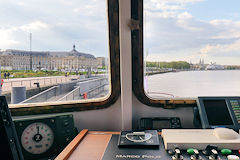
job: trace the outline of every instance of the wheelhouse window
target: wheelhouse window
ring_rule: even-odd
[[[144,69],[144,73],[143,82],[145,94],[152,99],[165,99],[204,96],[240,96],[240,90],[239,86],[240,70],[240,13],[239,8],[240,2],[236,0],[225,1],[211,0],[144,0],[143,7],[143,15],[144,59],[143,63]]]
[[[0,1],[0,19],[1,23],[0,30],[0,62],[2,86],[0,89],[1,95],[6,96],[9,104],[16,104],[13,105],[35,103],[44,104],[41,102],[58,102],[55,104],[60,104],[69,101],[83,102],[105,97],[105,99],[110,96],[111,88],[109,46],[109,34],[108,18],[106,1],[98,0],[74,0],[70,1],[64,0],[40,0],[34,1],[28,0],[26,1],[13,0],[9,1]]]

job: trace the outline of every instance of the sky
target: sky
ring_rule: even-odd
[[[108,33],[106,5],[106,1],[102,0],[6,0],[0,0],[0,50],[13,49],[30,50],[30,33],[32,33],[32,51],[68,51],[72,50],[74,44],[76,45],[76,49],[81,52],[93,54],[97,57],[101,56],[108,57]]]
[[[180,60],[194,63],[198,63],[202,58],[207,63],[216,62],[217,64],[234,65],[240,65],[240,0],[144,0],[144,44],[145,60],[152,61],[176,61]],[[100,56],[108,57],[108,33],[106,5],[106,0],[6,0],[0,0],[0,50],[13,49],[30,50],[30,43],[29,39],[30,31],[32,34],[32,51],[71,51],[74,43],[78,51],[92,54],[97,57]]]
[[[205,63],[215,63],[225,65],[240,65],[240,1],[238,0],[144,0],[144,45],[145,59],[149,61],[179,61],[181,60],[193,63],[197,63],[203,58]]]

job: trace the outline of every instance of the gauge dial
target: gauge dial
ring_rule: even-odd
[[[43,123],[32,123],[24,129],[24,130],[21,137],[21,142],[24,149],[28,152],[32,154],[41,154],[45,152],[52,146],[54,138],[53,132],[51,128],[47,125]]]

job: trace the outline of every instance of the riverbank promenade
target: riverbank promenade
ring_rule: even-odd
[[[11,92],[12,88],[12,87],[16,87],[25,86],[27,90],[28,89],[31,89],[39,87],[44,87],[58,84],[59,83],[63,83],[68,82],[74,79],[78,79],[81,77],[78,75],[71,75],[66,77],[64,76],[58,76],[40,77],[22,78],[7,79],[3,79],[2,94]]]

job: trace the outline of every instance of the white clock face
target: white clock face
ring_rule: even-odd
[[[35,154],[40,154],[45,152],[52,146],[54,138],[53,132],[51,128],[47,125],[43,123],[33,123],[24,129],[24,130],[21,137],[21,142],[24,149],[30,153]]]

